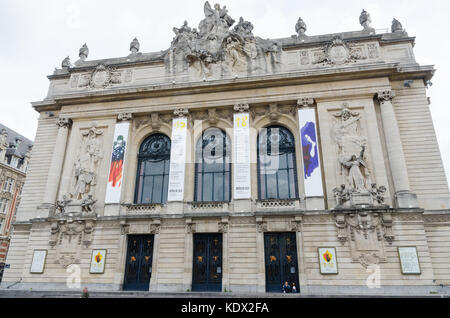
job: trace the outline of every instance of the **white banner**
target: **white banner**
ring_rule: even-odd
[[[315,109],[309,108],[304,109],[299,109],[298,112],[301,141],[303,164],[305,193],[306,197],[323,196],[323,191],[321,170],[319,152],[319,143],[317,133],[315,113]]]
[[[169,178],[168,193],[168,201],[183,201],[184,195],[185,165],[186,161],[186,146],[187,124],[187,117],[173,118],[170,164]]]
[[[250,164],[250,146],[249,113],[234,113],[234,129],[233,133],[234,137],[234,159],[234,199],[246,199],[251,198],[251,187]]]
[[[110,166],[109,174],[106,193],[105,203],[120,203],[121,190],[123,177],[126,150],[128,135],[129,128],[130,122],[121,122],[116,124],[115,129]]]

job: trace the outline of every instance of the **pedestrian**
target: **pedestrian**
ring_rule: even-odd
[[[86,286],[83,290],[82,297],[80,298],[89,298],[89,294],[88,289]]]
[[[297,291],[298,293],[297,288],[294,282],[292,284],[292,293],[297,293]]]
[[[291,292],[291,288],[287,281],[285,281],[284,285],[282,287],[283,293],[289,293]]]

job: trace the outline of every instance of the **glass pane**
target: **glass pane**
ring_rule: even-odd
[[[230,201],[230,172],[226,172],[224,176],[225,180],[224,190],[224,201]]]
[[[168,181],[169,179],[168,175],[166,175],[164,176],[163,191],[163,198],[162,203],[166,203],[167,202],[168,190]]]
[[[141,176],[140,175],[139,180],[137,186],[138,188],[137,203],[142,203],[142,193],[143,177]]]
[[[163,174],[164,170],[164,161],[160,160],[162,161],[151,162],[147,162],[146,169],[145,173],[147,174],[145,175],[154,175]]]
[[[153,190],[153,194],[152,203],[161,203],[162,197],[162,189],[163,177],[161,176],[155,176],[154,179]]]
[[[203,183],[202,178],[202,174],[201,172],[197,172],[196,175],[196,184],[197,188],[195,190],[195,201],[201,201],[202,197],[202,187]],[[201,165],[200,164],[196,164],[198,169],[201,169]],[[196,170],[198,171],[200,170]]]
[[[202,197],[201,201],[212,201],[213,185],[213,175],[211,174],[204,174],[203,177],[203,199]]]
[[[289,153],[287,156],[288,163],[288,167],[290,168],[294,168],[294,153]]]
[[[268,174],[266,175],[267,189],[267,198],[269,199],[278,197],[277,193],[277,189],[276,174]]]
[[[287,168],[287,156],[289,155],[285,154],[283,154],[279,156],[278,160],[279,164],[279,168]]]
[[[222,172],[224,169],[224,164],[222,163],[222,159],[220,160],[218,160],[212,163],[209,163],[205,162],[203,166],[204,166],[204,172]]]
[[[296,196],[296,191],[295,187],[297,180],[296,181],[294,171],[295,170],[291,169],[289,171],[289,178],[290,184],[289,182],[290,192],[290,196],[291,198],[295,198]]]
[[[144,178],[144,184],[142,196],[143,197],[142,202],[142,203],[146,204],[151,203],[153,186],[153,178],[152,176],[148,176]]]
[[[286,170],[280,170],[278,173],[278,198],[283,199],[289,198],[288,176],[288,175]]]
[[[170,160],[165,160],[164,163],[165,161],[165,166],[164,173],[168,175],[169,174],[170,166]]]
[[[213,192],[214,190],[214,195],[213,200],[216,201],[223,201],[224,199],[224,189],[223,180],[224,182],[223,174],[221,173],[215,173],[214,176],[214,187]]]

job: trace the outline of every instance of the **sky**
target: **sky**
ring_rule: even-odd
[[[73,63],[78,59],[78,50],[85,42],[91,51],[87,60],[125,56],[129,54],[129,45],[134,36],[139,39],[141,52],[153,52],[167,49],[174,35],[171,28],[180,27],[186,19],[191,27],[196,27],[204,16],[203,11],[204,0],[57,0],[0,0],[0,81],[0,122],[34,141],[38,114],[31,106],[30,102],[43,100],[46,96],[49,82],[46,76],[52,74],[55,67],[59,68],[63,59],[69,55]],[[265,38],[281,38],[295,34],[295,25],[299,16],[307,23],[307,35],[313,35],[360,30],[359,16],[363,8],[372,16],[372,27],[378,30],[389,29],[394,16],[400,21],[410,36],[417,37],[414,51],[417,62],[423,65],[434,65],[437,71],[426,94],[432,99],[430,107],[446,173],[450,178],[450,109],[447,105],[449,87],[450,67],[449,53],[450,47],[449,35],[450,1],[430,0],[378,0],[326,0],[316,1],[294,0],[223,0],[218,3],[226,6],[230,14],[237,22],[240,16],[254,24],[253,34]],[[211,5],[217,2],[210,1]]]

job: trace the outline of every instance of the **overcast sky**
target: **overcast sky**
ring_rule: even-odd
[[[78,50],[85,41],[90,49],[89,59],[99,59],[129,55],[130,41],[137,35],[141,45],[141,52],[151,52],[167,49],[173,37],[172,27],[180,27],[185,19],[195,28],[204,16],[203,9],[204,0],[83,0],[77,1],[71,0],[0,0],[0,108],[0,122],[28,138],[34,140],[38,116],[29,103],[41,100],[47,95],[48,83],[46,76],[52,73],[55,67],[59,68],[62,60],[69,54],[72,62],[78,60]],[[444,165],[449,179],[450,173],[450,109],[448,102],[450,67],[449,55],[450,49],[449,33],[450,1],[429,0],[397,1],[388,0],[376,1],[372,0],[346,1],[327,0],[315,1],[291,0],[224,0],[219,3],[227,6],[230,14],[237,22],[240,16],[254,24],[253,34],[264,38],[287,37],[295,33],[295,24],[299,16],[307,23],[307,35],[312,35],[360,30],[359,17],[362,8],[369,12],[375,29],[389,29],[394,16],[399,20],[410,36],[416,36],[415,59],[422,65],[434,65],[437,70],[427,94],[431,99],[431,110]]]

